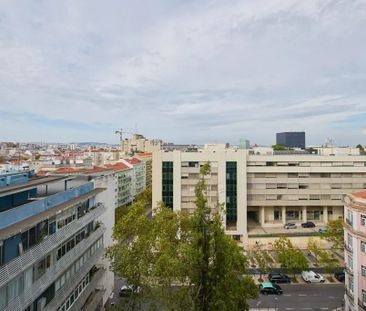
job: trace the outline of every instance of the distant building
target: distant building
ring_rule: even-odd
[[[142,135],[138,134],[133,134],[132,137],[121,142],[121,147],[123,152],[127,154],[129,154],[137,152],[149,152],[149,153],[160,150],[161,148],[161,140],[157,139],[153,139],[151,140],[146,138]]]
[[[345,310],[366,310],[366,191],[356,192],[346,196],[344,199],[345,206],[344,207],[345,228],[344,232],[345,260],[345,285],[346,289],[345,300]]]
[[[282,132],[276,134],[276,144],[279,145],[290,148],[300,148],[304,149],[305,147],[305,132]]]
[[[250,149],[250,141],[246,139],[240,139],[239,149],[246,149],[246,150]]]

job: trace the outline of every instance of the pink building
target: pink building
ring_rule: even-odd
[[[345,244],[345,271],[346,275],[345,282],[346,289],[345,300],[346,311],[351,310],[366,310],[366,191],[356,192],[345,196],[344,200],[345,204],[344,212],[345,226],[344,234]]]

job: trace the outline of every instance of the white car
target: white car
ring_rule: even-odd
[[[304,281],[308,283],[321,283],[325,282],[325,280],[323,276],[318,273],[317,273],[313,271],[302,271],[302,274],[301,274]]]

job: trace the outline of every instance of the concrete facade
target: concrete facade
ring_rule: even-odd
[[[31,174],[24,180],[1,187],[0,192],[1,209],[0,218],[0,310],[4,311],[77,310],[90,307],[90,297],[94,297],[93,302],[93,310],[103,310],[103,295],[106,290],[103,284],[103,277],[106,271],[105,267],[100,264],[104,250],[104,238],[105,228],[100,219],[106,209],[95,197],[105,189],[95,187],[94,183],[84,179],[80,179],[63,176],[49,176],[41,177]]]
[[[214,206],[220,203],[226,204],[225,168],[228,162],[233,161],[237,162],[237,209],[238,219],[233,231],[228,230],[228,234],[239,235],[245,240],[251,227],[262,227],[271,228],[280,227],[287,222],[296,222],[299,226],[302,222],[311,221],[320,224],[326,224],[329,220],[343,218],[343,207],[342,196],[349,193],[366,188],[366,156],[329,156],[307,155],[249,155],[244,150],[226,149],[220,150],[204,150],[197,152],[183,152],[179,151],[165,152],[154,152],[153,157],[153,206],[163,199],[163,162],[173,162],[173,202],[172,206],[174,210],[194,210],[194,186],[198,180],[199,168],[189,167],[191,162],[198,162],[198,166],[209,161],[212,167],[212,173],[208,181],[209,187],[209,202]]]
[[[345,298],[346,310],[366,310],[366,191],[353,193],[345,197],[344,216],[345,221],[344,225],[345,249],[345,269],[346,277],[345,281],[346,291]]]

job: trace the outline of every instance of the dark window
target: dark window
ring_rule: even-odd
[[[164,161],[162,164],[162,199],[166,207],[173,208],[173,162],[171,161]],[[198,166],[198,162],[189,162],[192,163],[197,163],[197,168]]]
[[[227,200],[226,205],[226,218],[227,224],[231,224],[236,223],[237,219],[237,162],[226,162],[226,196]]]

